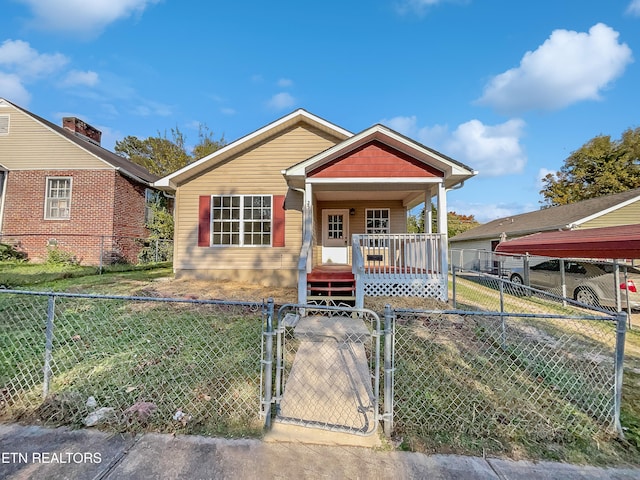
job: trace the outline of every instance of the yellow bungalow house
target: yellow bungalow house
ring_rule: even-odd
[[[175,193],[174,271],[177,277],[228,279],[282,286],[298,286],[299,304],[317,300],[334,303],[353,299],[361,307],[364,296],[424,296],[447,300],[447,258],[446,191],[461,185],[476,174],[471,168],[379,124],[354,134],[304,110],[300,109],[159,180],[153,185]],[[407,211],[423,202],[430,206],[435,196],[437,203],[437,233],[407,234]]]

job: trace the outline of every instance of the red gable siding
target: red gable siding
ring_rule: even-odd
[[[328,178],[397,177],[444,177],[442,172],[380,142],[374,141],[328,163],[310,172],[309,177],[322,178]]]

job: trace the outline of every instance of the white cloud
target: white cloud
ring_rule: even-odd
[[[0,95],[10,101],[22,107],[26,107],[30,101],[31,97],[18,76],[14,74],[7,74],[0,72]]]
[[[519,66],[494,77],[485,88],[482,96],[476,103],[492,107],[501,112],[512,113],[533,109],[550,110],[562,108],[582,100],[595,100],[600,98],[600,92],[623,73],[627,65],[633,61],[631,49],[625,44],[618,41],[619,34],[607,25],[599,23],[590,28],[588,33],[563,30],[555,30],[547,40],[533,52],[527,52],[522,59]]]
[[[296,100],[293,96],[285,92],[274,95],[267,103],[269,107],[274,109],[279,110],[290,108],[294,106],[296,102]]]
[[[0,47],[0,68],[8,70],[18,75],[24,80],[32,79],[50,75],[57,72],[63,68],[69,61],[67,57],[59,53],[51,54],[41,54],[31,47],[29,43],[21,40],[5,40]]]
[[[220,112],[225,115],[234,115],[237,113],[235,109],[227,107],[224,107],[220,109]]]
[[[404,134],[461,162],[478,171],[481,176],[499,176],[523,172],[527,159],[520,142],[525,124],[521,119],[512,119],[504,123],[493,126],[486,125],[475,119],[460,125],[451,133],[447,126],[419,127],[415,116],[408,117],[397,117],[380,122]]]
[[[629,5],[626,11],[629,14],[636,16],[640,16],[640,0],[632,0],[632,1]]]
[[[292,86],[293,85],[293,81],[290,79],[286,78],[282,78],[277,81],[277,83],[278,87],[283,88],[287,88]]]
[[[66,32],[90,36],[94,36],[100,33],[108,25],[120,19],[142,14],[148,6],[158,3],[161,0],[45,0],[17,0],[30,7],[33,17],[29,23],[31,27],[42,30]]]
[[[61,85],[65,87],[84,86],[94,86],[98,84],[99,78],[97,73],[92,71],[81,71],[73,70],[68,72],[61,84]]]

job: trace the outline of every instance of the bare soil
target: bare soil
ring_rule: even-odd
[[[230,281],[208,280],[178,279],[167,277],[153,281],[146,289],[146,293],[162,297],[236,301],[259,302],[273,297],[276,304],[297,303],[297,292],[295,288],[273,287],[268,287],[257,284],[252,284]]]

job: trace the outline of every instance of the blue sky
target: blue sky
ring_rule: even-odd
[[[475,215],[480,222],[540,208],[540,176],[560,168],[569,154],[599,133],[618,138],[624,130],[640,125],[640,0],[391,0],[300,2],[133,0],[0,0],[0,96],[58,124],[67,114],[79,117],[103,131],[103,146],[112,150],[116,141],[130,134],[143,139],[179,127],[191,145],[197,142],[199,123],[231,142],[300,107],[355,133],[381,122],[480,171],[462,189],[448,193],[449,211]]]

